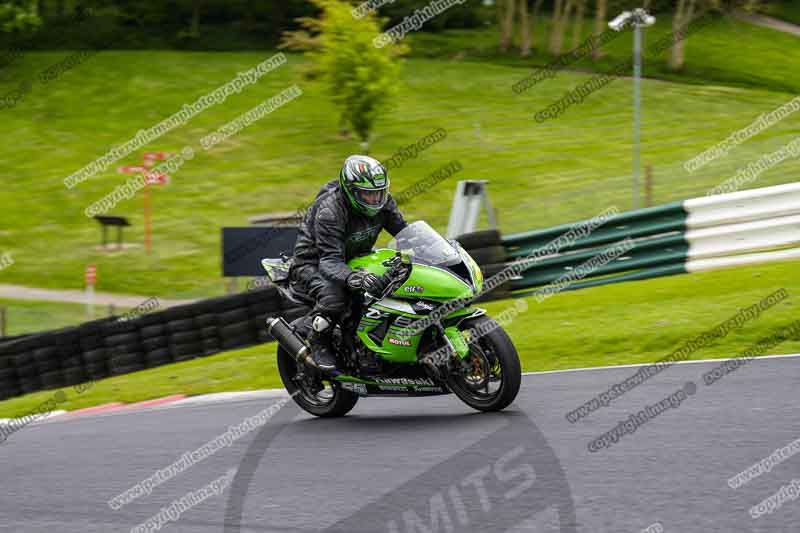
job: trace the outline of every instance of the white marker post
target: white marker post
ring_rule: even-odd
[[[95,265],[87,265],[85,275],[87,315],[90,319],[94,318],[94,287],[96,283],[96,269]]]

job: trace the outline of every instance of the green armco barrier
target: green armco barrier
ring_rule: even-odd
[[[688,245],[667,250],[644,250],[637,253],[628,253],[594,269],[583,278],[594,278],[616,273],[642,269],[650,269],[676,263],[684,264],[686,259],[686,253]],[[510,288],[513,290],[541,286],[555,281],[560,277],[568,274],[583,261],[580,261],[569,265],[555,266],[543,269],[537,268],[527,273],[520,279],[511,281]],[[603,253],[603,250],[595,250],[591,252],[585,252],[580,255],[588,254],[584,261],[599,254]]]
[[[501,241],[511,262],[502,265],[488,264],[492,272],[510,271],[519,276],[502,285],[506,291],[515,291],[512,297],[534,293],[563,277],[567,281],[571,272],[577,279],[569,284],[568,290],[620,282],[639,280],[671,275],[715,270],[768,262],[795,260],[800,257],[800,240],[797,236],[797,225],[800,221],[800,182],[697,198],[611,215],[609,208],[590,219],[543,229],[502,236]],[[627,239],[631,241],[624,255],[613,254],[604,265],[601,257],[614,245]],[[597,257],[592,267],[581,269],[581,265]]]
[[[527,261],[521,257],[515,264],[526,265],[523,271],[532,270],[540,271],[554,268],[563,269],[567,267],[574,267],[603,252],[606,246],[595,247],[581,250],[566,254],[547,257],[540,259],[532,259]],[[654,237],[634,242],[632,247],[625,257],[637,258],[650,256],[661,251],[687,253],[689,246],[684,233],[676,233],[672,235]]]
[[[559,247],[558,252],[562,252],[610,243],[629,237],[633,238],[672,232],[682,232],[686,230],[687,213],[682,202],[673,203],[622,213],[612,216],[586,236]],[[534,254],[539,248],[544,252],[548,244],[571,230],[592,223],[591,219],[545,229],[531,231],[504,236],[502,242],[510,256],[516,258]]]
[[[645,269],[635,272],[631,272],[614,276],[610,276],[593,279],[577,281],[566,286],[562,290],[567,291],[593,287],[616,283],[645,280],[648,279],[688,273],[684,262]],[[527,297],[542,291],[541,287],[528,291],[513,293],[513,298],[523,297]]]

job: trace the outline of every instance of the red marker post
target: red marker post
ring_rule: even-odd
[[[142,173],[144,177],[143,202],[144,206],[144,237],[146,253],[151,254],[151,213],[149,193],[149,185],[165,185],[169,183],[169,176],[165,174],[160,174],[152,173],[148,170],[153,167],[156,161],[165,160],[172,154],[166,152],[146,152],[143,156],[143,166],[128,166],[118,167],[118,173]]]
[[[87,315],[92,319],[94,315],[94,289],[97,278],[96,265],[87,265],[85,271],[85,289],[86,293]]]

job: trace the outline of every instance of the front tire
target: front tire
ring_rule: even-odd
[[[342,389],[338,382],[327,379],[322,379],[323,390],[312,394],[308,387],[299,385],[294,379],[298,372],[298,362],[285,350],[279,345],[277,355],[277,362],[280,375],[284,386],[293,399],[302,409],[311,414],[320,417],[340,417],[346,415],[356,404],[359,398],[357,394]]]
[[[486,412],[502,410],[513,402],[517,395],[521,384],[521,368],[518,354],[509,336],[497,322],[487,316],[464,320],[458,328],[463,331],[486,332],[469,344],[470,352],[460,363],[456,362],[447,379],[448,386],[464,403],[477,410]]]

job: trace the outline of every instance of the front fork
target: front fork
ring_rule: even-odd
[[[466,365],[465,358],[469,355],[470,351],[468,343],[459,327],[463,320],[485,314],[485,310],[478,308],[472,308],[461,311],[456,317],[447,317],[444,325],[440,323],[436,324],[439,336],[442,340],[442,346],[420,358],[420,362],[425,366],[431,376],[441,381],[445,380],[444,372],[451,372],[455,364]]]

